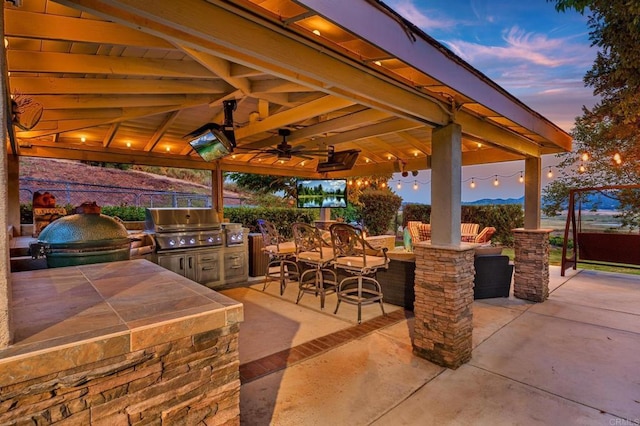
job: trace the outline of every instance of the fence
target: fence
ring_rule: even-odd
[[[193,192],[165,191],[149,191],[141,188],[123,187],[109,185],[89,184],[65,181],[28,178],[20,178],[20,204],[31,204],[35,192],[48,192],[55,196],[57,205],[79,205],[86,201],[95,202],[101,206],[112,205],[116,206],[125,205],[141,207],[212,207],[212,201],[210,195]],[[226,197],[224,199],[224,205],[244,205],[247,199],[240,197]]]

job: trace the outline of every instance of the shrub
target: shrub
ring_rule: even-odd
[[[234,223],[240,223],[244,226],[250,229],[250,232],[255,233],[260,232],[257,223],[257,219],[264,219],[274,223],[281,236],[288,239],[292,238],[292,225],[296,222],[303,222],[311,224],[320,217],[317,210],[291,208],[243,207],[224,207],[224,219]]]
[[[119,218],[124,221],[145,221],[145,208],[133,206],[122,205],[120,206],[102,206],[102,214],[110,216],[115,216]]]
[[[402,224],[405,228],[408,222],[409,221],[420,221],[424,223],[430,223],[431,209],[431,205],[421,204],[405,204],[403,207],[402,220]]]
[[[359,200],[362,204],[362,218],[365,226],[371,235],[380,235],[384,234],[389,230],[392,220],[395,216],[402,202],[402,198],[388,190],[367,190],[362,193]]]

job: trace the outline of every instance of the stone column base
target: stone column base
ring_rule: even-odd
[[[520,228],[513,230],[515,237],[515,259],[514,288],[514,296],[518,298],[535,302],[542,302],[548,298],[549,290],[548,286],[549,282],[549,235],[553,229],[524,229]]]
[[[472,342],[472,314],[474,270],[474,253],[472,245],[464,244],[457,246],[437,246],[426,243],[417,243],[414,248],[416,256],[414,312],[415,316],[414,335],[414,353],[439,365],[454,369],[471,360]]]

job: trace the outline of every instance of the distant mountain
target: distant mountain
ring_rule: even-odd
[[[600,193],[591,193],[582,203],[582,210],[617,210],[619,207],[619,203],[617,200]],[[493,205],[516,204],[524,205],[524,196],[519,198],[495,199],[481,199],[469,202],[463,202],[462,205]]]
[[[463,202],[462,205],[496,205],[513,204],[517,204],[524,205],[524,196],[519,198],[514,198],[500,199],[502,198],[494,199],[481,199],[469,202]]]

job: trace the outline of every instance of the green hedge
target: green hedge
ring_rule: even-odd
[[[362,219],[365,226],[370,235],[382,235],[387,233],[390,228],[392,219],[394,219],[402,203],[402,198],[388,190],[367,190],[362,193],[359,199],[362,204]]]
[[[124,221],[145,221],[145,207],[127,206],[104,206],[101,208],[102,214],[110,216],[115,216],[119,218]]]
[[[224,218],[233,223],[240,223],[249,228],[251,233],[258,233],[259,229],[257,225],[257,220],[262,218],[274,223],[281,235],[287,239],[292,238],[292,227],[293,223],[298,222],[312,223],[319,218],[319,211],[315,209],[277,208],[258,207],[224,207]]]
[[[489,205],[475,206],[463,205],[461,211],[461,223],[478,223],[480,230],[487,226],[492,226],[496,228],[496,232],[492,238],[492,242],[499,242],[507,246],[512,246],[514,242],[514,236],[512,230],[516,228],[520,228],[524,226],[524,212],[522,206],[517,204],[507,204],[503,205]],[[431,205],[417,204],[406,204],[403,208],[403,225],[406,226],[407,221],[418,220],[426,223],[430,223],[431,209]]]

